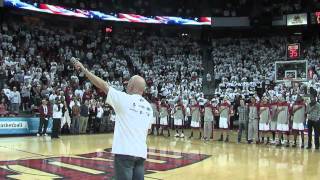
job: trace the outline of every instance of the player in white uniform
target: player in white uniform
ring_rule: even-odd
[[[201,139],[201,121],[200,116],[201,110],[200,106],[198,102],[195,102],[194,105],[191,106],[191,134],[189,138],[192,138],[193,136],[193,131],[195,130],[199,130],[199,139]]]
[[[277,128],[277,112],[276,114],[278,103],[277,105],[278,99],[276,96],[274,96],[271,104],[271,115],[270,130],[272,134],[272,142],[270,143],[275,143],[275,137],[277,129],[276,126]]]
[[[223,141],[223,134],[225,131],[226,137],[225,142],[228,142],[229,140],[229,131],[230,121],[231,105],[229,103],[227,98],[225,97],[223,102],[224,103],[220,104],[219,109],[220,116],[219,121],[219,129],[221,129],[222,130],[221,135],[219,141]]]
[[[271,108],[266,97],[263,97],[261,104],[260,102],[259,111],[259,130],[261,139],[261,143],[264,143],[264,137],[267,136],[267,140],[266,144],[268,144],[270,139],[269,138],[268,133],[270,130],[271,111]]]
[[[290,114],[289,113],[289,109],[290,105],[287,103],[283,97],[281,97],[279,98],[280,102],[278,103],[277,112],[276,110],[277,116],[277,128],[279,141],[277,145],[277,146],[281,146],[281,140],[283,140],[283,134],[286,134],[287,136],[287,140],[286,147],[289,147],[289,118]]]
[[[184,137],[184,132],[183,128],[185,116],[185,109],[181,101],[180,100],[176,106],[175,106],[173,114],[174,118],[174,125],[176,130],[176,134],[175,137],[185,138]],[[181,133],[179,133],[179,128],[181,131]]]
[[[158,124],[159,114],[159,105],[157,101],[156,100],[153,100],[152,104],[151,102],[151,106],[153,110],[153,119],[151,127],[151,131],[152,132],[148,133],[153,135],[154,133],[154,129],[156,129],[157,133],[158,136],[159,134],[159,128],[158,126],[159,122]]]
[[[169,120],[170,108],[168,104],[167,104],[165,100],[162,100],[160,107],[160,114],[159,112],[160,119],[160,123],[159,121],[161,132],[160,130],[160,135],[164,135],[163,132],[164,129],[168,130],[167,131],[168,137],[170,137]]]
[[[298,96],[295,103],[292,106],[292,111],[291,109],[292,115],[292,121],[293,121],[292,125],[292,129],[294,136],[294,145],[291,147],[296,147],[297,145],[297,137],[299,134],[300,132],[301,138],[301,148],[304,148],[304,126],[306,118],[306,105],[303,100],[300,96]]]

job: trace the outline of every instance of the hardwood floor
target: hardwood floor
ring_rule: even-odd
[[[311,180],[320,178],[320,151],[295,148],[276,147],[271,145],[240,144],[234,143],[235,139],[235,134],[234,132],[230,142],[226,143],[215,141],[204,142],[197,139],[190,140],[186,138],[182,139],[181,138],[153,136],[148,136],[148,145],[149,149],[148,158],[145,164],[146,170],[145,179],[173,179],[194,180],[199,179],[232,180],[268,180],[284,179],[297,180]],[[51,140],[50,137],[22,137],[0,138],[0,179],[64,179],[112,179],[113,173],[113,157],[110,151],[113,134],[100,134],[98,135],[85,135],[63,136],[59,139]]]

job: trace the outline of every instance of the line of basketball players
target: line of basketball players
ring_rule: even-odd
[[[274,97],[271,101],[267,97],[263,97],[260,103],[257,103],[255,98],[251,97],[250,103],[246,103],[242,98],[240,101],[240,105],[237,109],[239,119],[238,140],[239,144],[241,141],[243,131],[247,132],[246,139],[249,144],[255,141],[258,144],[277,144],[277,146],[285,145],[286,147],[290,147],[289,140],[290,131],[293,134],[294,140],[292,147],[297,147],[297,138],[300,133],[301,139],[301,148],[304,148],[304,134],[307,110],[306,105],[301,97],[298,97],[296,101],[291,105],[285,101],[284,97]],[[214,105],[209,101],[202,107],[196,102],[191,106],[187,108],[183,106],[182,101],[178,102],[176,106],[172,108],[164,101],[159,104],[152,102],[152,106],[154,111],[154,121],[151,130],[152,135],[156,129],[158,135],[163,135],[164,131],[167,131],[167,136],[170,136],[170,122],[173,121],[173,126],[176,131],[175,137],[185,138],[184,129],[188,121],[188,117],[192,119],[189,125],[191,128],[191,132],[189,138],[193,138],[195,130],[199,132],[199,139],[208,140],[213,137],[213,131],[214,127],[215,115],[218,114],[219,120],[218,127],[221,131],[219,141],[223,141],[225,136],[225,142],[229,142],[230,118],[234,111],[227,98],[226,98],[218,105]],[[310,148],[311,140],[312,136],[309,136],[308,148]],[[276,143],[276,133],[278,136],[278,140]],[[286,142],[284,139],[284,135],[286,135]],[[272,135],[272,141],[270,138]]]

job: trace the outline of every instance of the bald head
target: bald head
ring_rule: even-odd
[[[138,94],[142,95],[144,91],[146,86],[146,82],[145,81],[143,77],[142,79],[142,77],[138,75],[133,75],[135,76],[132,76],[128,83],[127,89],[127,93],[130,94]]]

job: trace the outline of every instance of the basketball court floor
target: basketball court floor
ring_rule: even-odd
[[[320,151],[312,150],[305,150],[281,147],[283,148],[278,148],[273,146],[240,144],[232,143],[223,143],[215,141],[205,142],[195,139],[192,140],[169,137],[148,136],[148,143],[149,149],[148,158],[145,164],[146,170],[145,179],[153,179],[158,180],[163,179],[174,180],[178,179],[187,180],[207,179],[222,180],[274,180],[278,179],[303,180],[319,180],[320,176]],[[85,135],[63,136],[58,139],[52,140],[48,137],[22,137],[0,138],[0,179],[42,180],[43,179],[74,179],[78,180],[97,179],[112,179],[113,175],[113,157],[110,151],[112,144],[112,134],[101,134],[97,135]]]

